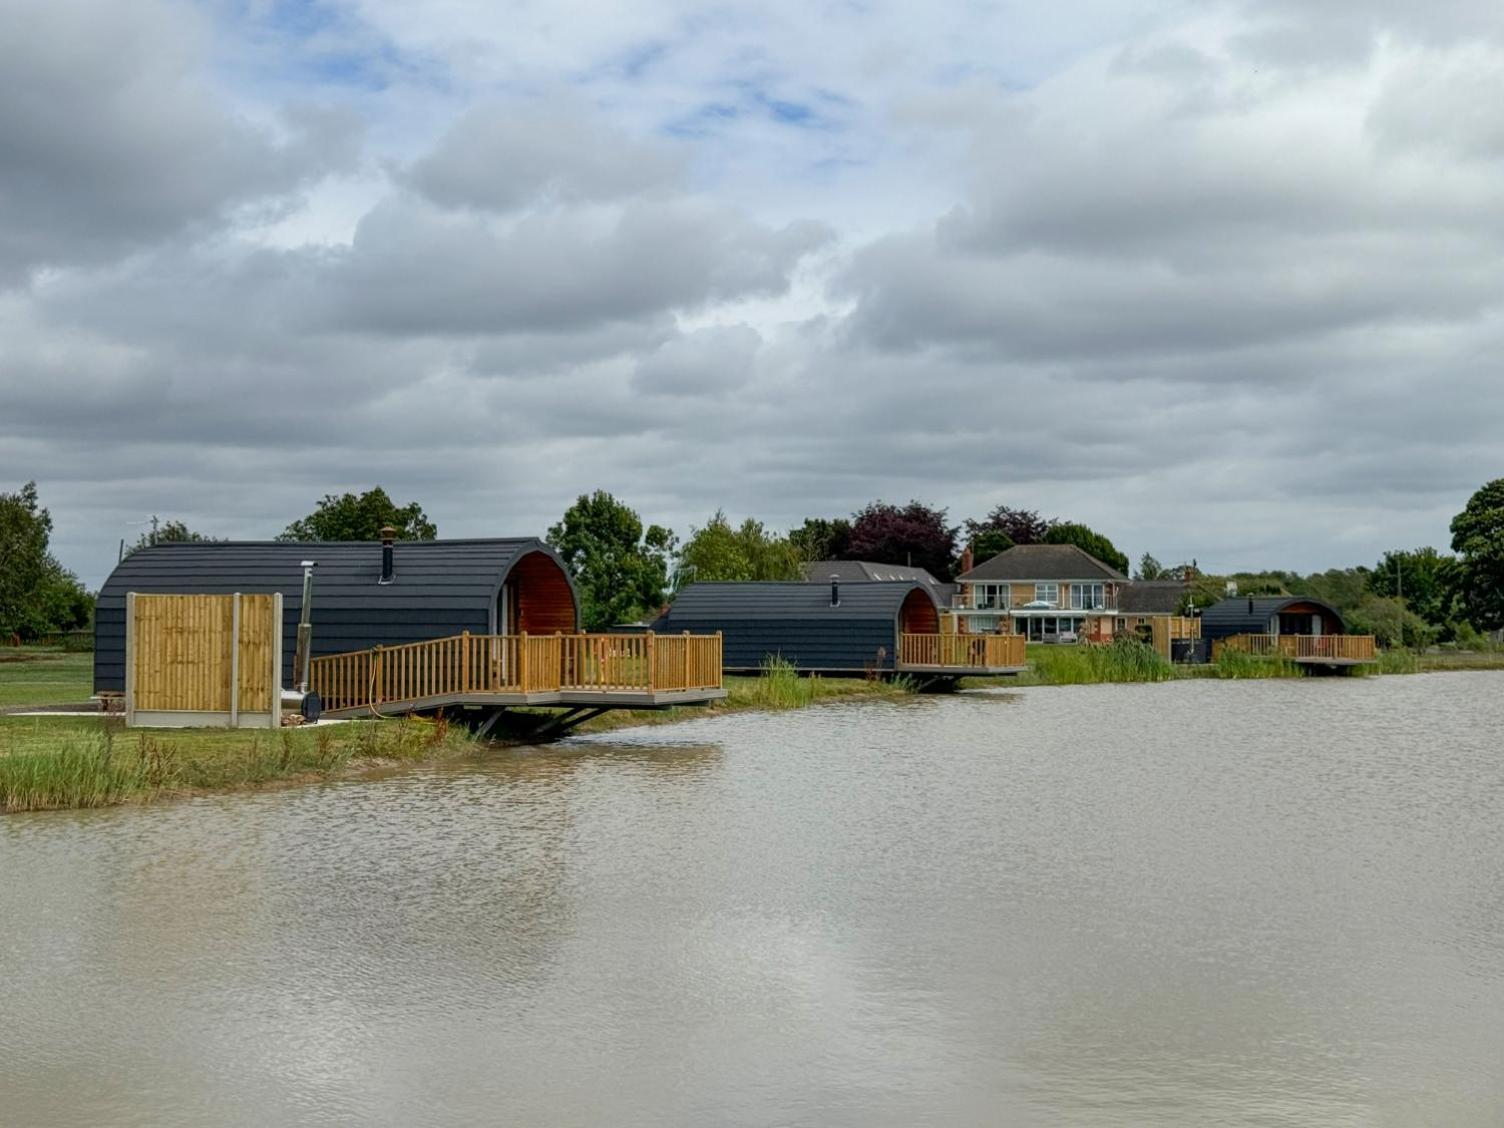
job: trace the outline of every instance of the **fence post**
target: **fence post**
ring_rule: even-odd
[[[239,662],[241,623],[241,594],[237,592],[232,594],[230,682],[229,691],[229,727],[234,728],[238,727],[239,711]]]
[[[517,662],[519,685],[519,691],[524,693],[528,692],[528,635],[526,631],[522,631],[518,637],[518,653]]]
[[[466,629],[461,636],[461,666],[460,673],[461,681],[460,692],[465,693],[470,692],[470,674],[471,662],[470,649],[470,633]]]
[[[366,688],[367,702],[368,706],[375,706],[380,696],[384,670],[383,647],[380,643],[372,650],[371,665],[371,674]]]
[[[723,650],[723,644],[722,631],[718,629],[715,633],[716,642],[714,655],[715,661],[714,672],[716,688],[721,688],[724,683]]]
[[[683,633],[683,680],[680,688],[687,690],[691,685],[690,675],[691,671],[690,651],[691,645],[690,632],[686,629]]]
[[[126,598],[126,649],[125,682],[126,725],[131,728],[135,723],[136,701],[136,673],[135,668],[137,659],[136,628],[136,593],[128,592]]]
[[[656,632],[649,630],[647,634],[646,652],[647,666],[647,689],[652,692],[656,687]]]

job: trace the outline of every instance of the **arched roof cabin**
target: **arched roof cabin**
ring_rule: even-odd
[[[926,586],[917,582],[878,582],[804,583],[795,582],[695,583],[681,591],[653,629],[663,633],[720,631],[723,637],[723,665],[729,671],[755,672],[768,658],[781,657],[802,671],[851,674],[897,668],[901,635],[939,635],[939,608]]]
[[[1202,614],[1202,638],[1217,639],[1244,634],[1257,635],[1338,635],[1346,633],[1346,626],[1339,612],[1329,604],[1309,597],[1273,596],[1227,598],[1208,608]]]
[[[316,561],[311,613],[313,657],[463,634],[568,633],[579,629],[578,598],[565,568],[551,548],[536,538],[395,542],[390,579],[383,581],[383,545],[377,542],[211,542],[162,544],[135,551],[120,563],[101,588],[96,609],[95,692],[123,691],[125,678],[125,598],[127,593],[222,594],[283,594],[283,680],[290,685],[302,593],[302,561]]]

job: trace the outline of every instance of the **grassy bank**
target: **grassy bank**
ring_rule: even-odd
[[[252,730],[126,730],[118,719],[67,717],[0,717],[0,812],[95,807],[203,792],[262,786],[278,781],[329,778],[365,764],[429,761],[462,755],[477,747],[464,730],[443,724],[406,720],[360,722],[324,727],[257,732]]]
[[[93,656],[91,652],[68,652],[53,648],[0,648],[0,707],[85,702],[92,693]]]

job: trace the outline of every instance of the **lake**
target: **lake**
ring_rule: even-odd
[[[367,779],[126,809],[0,818],[0,1124],[9,1125],[1016,1125],[1500,1125],[1504,1108],[1504,673],[1038,688],[704,719]]]

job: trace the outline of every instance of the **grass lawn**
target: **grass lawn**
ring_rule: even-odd
[[[67,652],[57,649],[19,648],[0,648],[0,707],[22,705],[87,702],[92,693],[93,654],[89,652]]]

